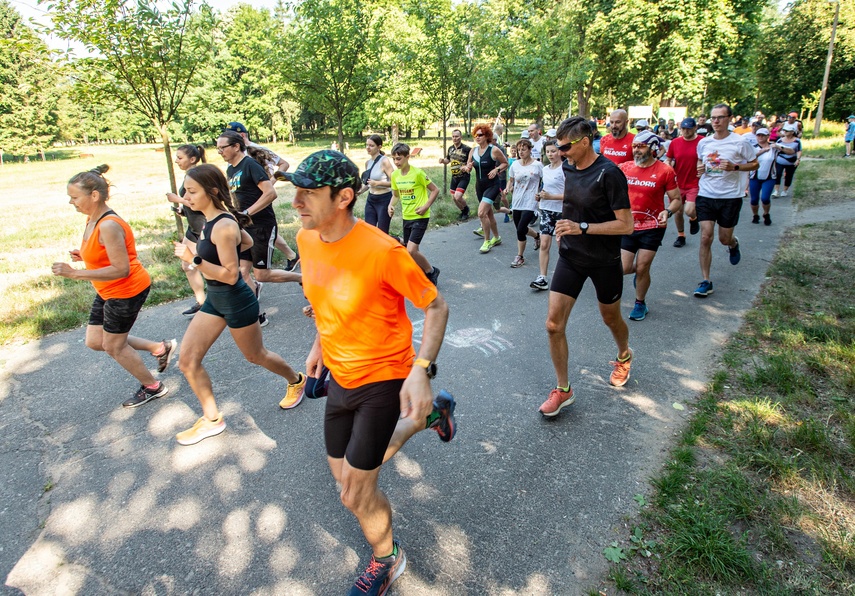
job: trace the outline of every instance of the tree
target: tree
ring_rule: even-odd
[[[171,186],[174,192],[176,185],[169,141],[169,125],[173,121],[190,85],[196,81],[199,68],[210,56],[215,18],[209,6],[203,2],[198,11],[193,9],[193,0],[177,0],[162,11],[154,0],[56,0],[48,4],[53,20],[52,32],[60,38],[80,43],[91,53],[91,57],[73,62],[83,85],[91,91],[93,99],[106,96],[143,115],[155,126],[163,144]],[[180,234],[184,225],[176,214],[176,224]]]

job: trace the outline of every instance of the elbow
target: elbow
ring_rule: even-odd
[[[129,265],[117,268],[117,279],[122,279],[127,278],[130,274],[130,265],[128,264]]]

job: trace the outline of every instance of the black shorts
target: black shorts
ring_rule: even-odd
[[[254,269],[267,269],[271,267],[274,245],[278,232],[277,226],[274,224],[270,225],[266,224],[257,224],[245,228],[248,234],[253,238],[254,245],[247,250],[240,253],[240,260],[245,261],[251,261]]]
[[[620,261],[616,260],[614,264],[594,267],[585,267],[572,263],[564,257],[559,256],[550,286],[550,291],[561,293],[577,299],[586,280],[590,278],[594,286],[599,303],[608,305],[621,300],[623,287],[623,269]]]
[[[555,236],[555,227],[558,220],[562,215],[561,213],[542,209],[540,212],[540,233],[546,235],[551,236]]]
[[[470,181],[470,174],[463,174],[463,175],[452,177],[450,184],[450,191],[453,193],[458,190],[462,192],[465,192],[467,188]]]
[[[235,285],[207,285],[206,298],[200,309],[204,313],[224,318],[228,327],[234,329],[246,327],[258,321],[260,309],[255,293],[249,287],[241,277]]]
[[[480,202],[482,201],[487,202],[497,207],[500,205],[499,197],[501,189],[497,180],[488,180],[488,182],[476,181],[476,196]]]
[[[743,198],[727,199],[717,199],[706,197],[699,195],[696,200],[696,212],[698,221],[713,221],[723,228],[734,228],[738,224],[739,216],[743,202]]]
[[[407,220],[403,220],[403,232],[404,246],[409,242],[419,245],[423,238],[428,226],[429,218],[419,218],[421,219]]]
[[[117,299],[113,298],[105,300],[97,293],[91,308],[88,324],[94,326],[103,326],[104,332],[114,334],[124,334],[130,331],[150,291],[150,286],[137,295],[127,299]]]
[[[661,245],[667,228],[657,228],[659,229],[642,230],[636,231],[629,235],[622,236],[621,245],[621,249],[634,253],[641,249],[650,250],[656,252]]]
[[[325,442],[328,456],[335,459],[346,458],[350,466],[362,470],[374,470],[382,464],[385,453],[400,416],[400,391],[405,379],[397,379],[371,383],[352,389],[344,389],[331,377],[328,389],[324,425]]]

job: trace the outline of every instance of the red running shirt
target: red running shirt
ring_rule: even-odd
[[[699,188],[699,178],[697,174],[697,164],[698,160],[697,147],[703,137],[699,135],[691,141],[686,141],[683,137],[679,137],[672,140],[667,151],[667,158],[675,160],[674,168],[676,172],[678,187],[684,192],[689,189]]]
[[[632,133],[628,133],[618,141],[610,133],[601,138],[600,145],[601,154],[608,159],[618,165],[625,162],[633,160],[632,151],[632,143],[635,135]]]
[[[655,229],[660,227],[657,218],[666,206],[664,197],[666,192],[677,188],[676,174],[672,168],[663,162],[656,160],[651,167],[639,167],[634,162],[626,162],[619,166],[626,176],[635,230]]]

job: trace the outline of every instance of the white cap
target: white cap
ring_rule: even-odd
[[[546,131],[545,136],[554,138],[557,134],[557,132],[555,128],[551,128]]]
[[[731,124],[732,125],[728,125],[727,130],[732,132],[733,131],[735,130],[733,125]]]
[[[530,137],[529,131],[525,130],[521,132],[521,139],[529,139]]]
[[[643,128],[649,128],[649,124],[647,120],[645,119],[641,119],[636,122],[635,127],[636,129]]]
[[[765,135],[769,137],[770,133],[769,129],[765,128],[761,128],[756,131],[755,135]]]
[[[792,124],[788,123],[787,123],[783,125],[782,129],[783,131],[787,131],[796,132],[797,130],[796,126]]]

